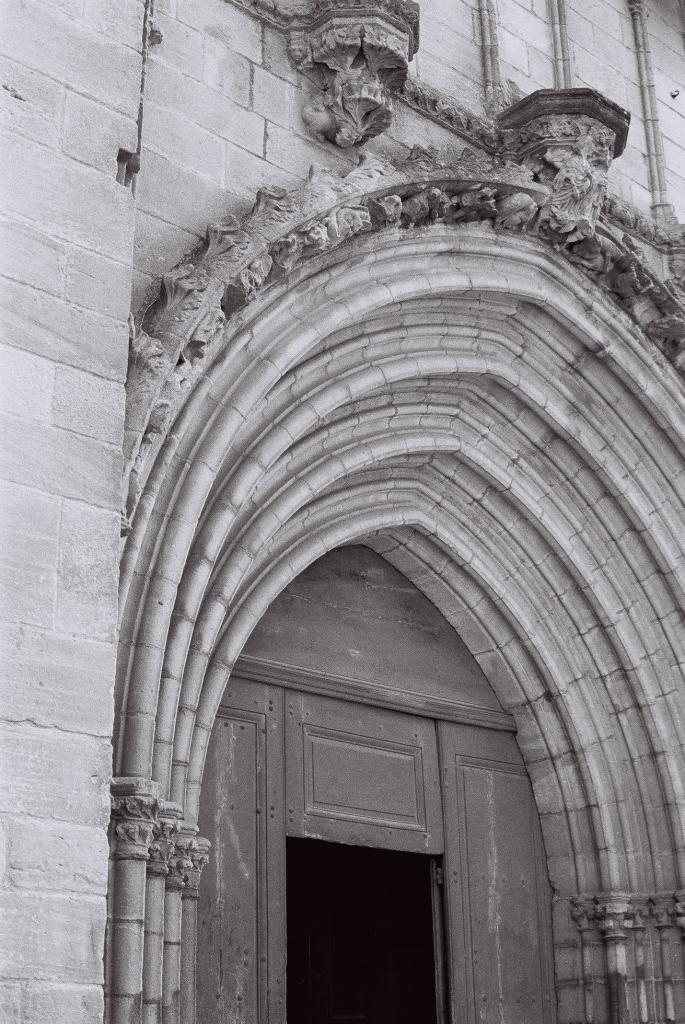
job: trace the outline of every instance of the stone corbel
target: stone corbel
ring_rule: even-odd
[[[288,48],[292,63],[300,70],[314,69],[320,74],[324,94],[320,102],[305,108],[303,118],[308,127],[342,147],[361,144],[383,132],[390,125],[392,116],[392,93],[400,90],[406,81],[408,66],[418,47],[419,4],[403,0],[383,0],[378,4],[367,0],[316,0],[310,26],[291,31]]]

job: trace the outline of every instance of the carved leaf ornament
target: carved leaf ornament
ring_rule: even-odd
[[[342,148],[357,145],[382,133],[391,124],[392,110],[391,94],[401,89],[407,78],[408,66],[418,46],[418,5],[407,0],[385,0],[373,4],[359,0],[336,2],[332,0],[317,0],[312,11],[310,25],[291,31],[289,39],[289,53],[294,65],[300,70],[313,69],[318,73],[323,90],[322,99],[303,111],[304,123]]]
[[[679,288],[660,279],[645,261],[630,238],[601,217],[613,133],[602,125],[574,122],[557,113],[543,125],[534,122],[529,131],[517,132],[504,161],[465,149],[455,166],[445,167],[432,152],[416,147],[401,167],[367,156],[345,178],[313,167],[308,182],[289,194],[279,189],[260,189],[251,212],[240,225],[234,218],[209,227],[203,246],[164,277],[160,297],[147,312],[142,329],[131,333],[128,381],[125,447],[127,490],[125,499],[124,530],[135,508],[150,460],[198,375],[218,350],[228,321],[272,283],[278,283],[298,265],[371,232],[424,230],[437,223],[456,229],[474,221],[496,232],[519,232],[534,236],[554,248],[613,299],[680,370],[685,372],[685,308]]]

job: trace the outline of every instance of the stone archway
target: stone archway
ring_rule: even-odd
[[[156,311],[170,348],[144,335],[134,344],[134,364],[149,371],[132,391],[129,440],[133,485],[129,493],[131,528],[124,555],[108,992],[116,1024],[142,1003],[145,1020],[193,1020],[194,901],[207,848],[195,835],[204,757],[210,732],[230,672],[256,622],[295,575],[331,548],[363,538],[424,591],[462,636],[517,726],[519,744],[534,786],[554,887],[559,1021],[624,1020],[627,1006],[679,1021],[683,1014],[682,955],[677,942],[683,857],[678,686],[682,684],[683,542],[680,513],[684,491],[682,385],[676,370],[613,299],[544,240],[513,232],[501,213],[512,194],[535,199],[536,186],[493,179],[484,202],[502,205],[487,222],[432,216],[447,174],[424,171],[408,200],[406,180],[379,196],[377,171],[366,167],[352,184],[368,198],[336,209],[337,245],[318,247],[315,221],[279,241],[283,276],[260,289],[272,267],[256,257],[235,224],[210,246],[211,267],[190,263],[170,282],[178,291]],[[292,212],[282,196],[263,194],[256,209],[284,224]],[[313,178],[313,203],[345,190]],[[237,256],[248,265],[226,286],[225,262]],[[472,176],[457,195],[474,195]]]

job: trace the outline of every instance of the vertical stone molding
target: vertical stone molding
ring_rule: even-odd
[[[621,154],[625,148],[630,114],[593,90],[584,88],[563,90],[538,90],[507,109],[500,117],[500,125],[510,133],[509,146],[516,160],[529,168],[537,181],[550,189],[550,195],[540,212],[539,224],[542,233],[561,246],[590,241],[594,238],[596,224],[605,200],[608,171],[613,159]]]
[[[652,212],[658,223],[672,225],[675,221],[674,209],[668,200],[665,160],[659,117],[652,58],[643,0],[628,0],[636,51],[647,150],[646,154],[652,203]]]
[[[180,1024],[180,992],[182,925],[182,895],[187,874],[192,868],[191,850],[195,848],[195,834],[182,828],[175,837],[165,880],[164,918],[163,982],[162,1015],[165,1024]]]
[[[485,97],[487,106],[494,111],[501,110],[507,103],[506,91],[502,82],[499,49],[497,11],[495,0],[480,0],[478,9],[482,42],[481,51]]]
[[[632,902],[632,918],[631,922],[633,938],[635,996],[637,1007],[637,1018],[640,1024],[646,1024],[649,1020],[649,1001],[647,987],[647,964],[646,960],[647,944],[647,932],[650,910],[649,901],[645,898],[633,897]]]
[[[182,893],[182,940],[180,994],[181,1018],[182,1024],[195,1024],[196,1016],[196,963],[197,941],[197,913],[201,875],[209,859],[210,841],[198,836],[188,850],[191,866],[186,872],[185,883]]]
[[[147,863],[158,811],[158,785],[150,780],[134,778],[119,778],[112,781],[112,813],[110,829],[110,844],[113,863],[112,900],[110,923],[110,959],[108,1004],[111,1024],[139,1024],[142,1020],[143,962]]]
[[[603,975],[603,965],[601,970],[599,962],[602,957],[601,940],[595,912],[596,907],[594,898],[588,898],[574,897],[571,901],[571,915],[580,933],[581,939],[582,973],[584,1015],[585,1022],[593,1022],[597,1019],[596,996],[595,991],[596,979]]]
[[[566,5],[566,0],[549,0],[548,6],[552,35],[554,58],[554,77],[556,89],[565,90],[572,88],[573,78],[569,48]]]
[[[680,931],[676,896],[662,895],[651,897],[649,904],[658,936],[662,982],[662,992],[663,1004],[661,1008],[662,1019],[669,1023],[676,1020],[675,1009],[675,996],[674,961],[677,955],[680,961]]]
[[[160,818],[154,827],[147,867],[143,980],[143,1024],[160,1024],[162,1016],[164,932],[164,909],[166,881],[178,826],[177,820],[173,818]]]
[[[289,39],[289,55],[299,70],[314,69],[319,76],[323,90],[322,101],[304,108],[303,118],[308,127],[341,147],[361,144],[389,128],[392,116],[392,94],[402,88],[407,77],[408,66],[418,47],[418,5],[407,0],[384,0],[380,3],[371,3],[366,0],[320,0],[315,4],[310,27],[291,31]]]

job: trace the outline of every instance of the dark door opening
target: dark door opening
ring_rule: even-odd
[[[341,1021],[373,1024],[438,1024],[436,1009],[436,985],[431,858],[425,855],[342,845],[309,839],[287,838],[287,1024],[336,1024]]]

